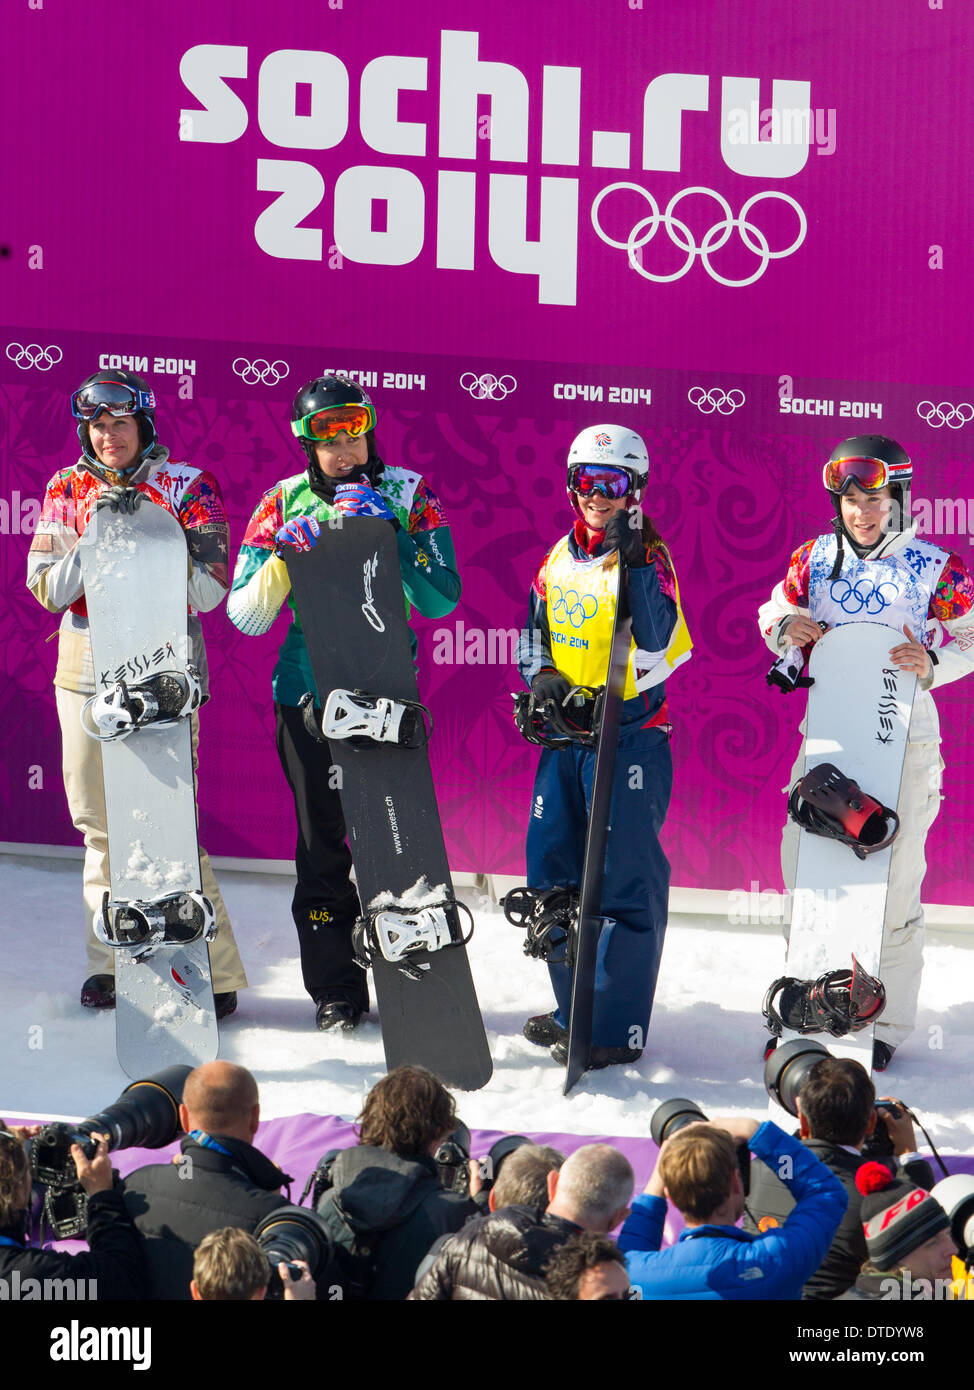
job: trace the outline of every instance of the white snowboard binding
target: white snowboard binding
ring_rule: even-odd
[[[162,728],[170,726],[199,708],[202,694],[199,674],[194,666],[189,665],[183,670],[162,671],[136,684],[119,681],[111,688],[92,697],[84,703],[81,718],[85,732],[98,741],[109,742],[126,738],[138,729],[149,726]]]
[[[466,945],[473,935],[473,917],[466,905],[455,900],[446,901],[414,910],[396,904],[369,912],[357,920],[353,933],[353,945],[356,963],[367,970],[376,956],[382,957],[410,979],[421,980],[428,964],[416,964],[409,958],[419,952],[432,952],[456,945]],[[464,936],[457,911],[459,907],[470,918],[470,931]]]
[[[94,923],[96,935],[105,944],[113,948],[128,950],[134,958],[148,957],[160,945],[187,945],[201,940],[209,942],[217,934],[213,903],[201,892],[188,889],[151,900],[135,901],[110,901],[108,892],[104,893],[101,916]]]
[[[353,748],[365,748],[375,744],[388,743],[417,750],[426,746],[432,734],[433,722],[429,709],[420,703],[369,695],[362,691],[335,689],[327,697],[319,721],[314,706],[313,695],[306,693],[299,703],[307,730],[317,741],[338,740],[347,741]]]

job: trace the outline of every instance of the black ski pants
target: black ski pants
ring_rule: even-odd
[[[306,731],[301,712],[295,707],[275,703],[277,748],[283,769],[294,798],[298,834],[295,854],[296,884],[291,910],[298,933],[303,979],[306,990],[316,1002],[341,1000],[367,1011],[369,1004],[367,975],[354,961],[351,939],[354,922],[359,912],[359,899],[350,879],[352,860],[346,841],[346,831],[339,793],[332,785],[334,771],[328,744],[316,741]]]

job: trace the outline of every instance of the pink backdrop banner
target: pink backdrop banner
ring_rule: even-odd
[[[829,524],[819,469],[832,444],[854,432],[888,432],[913,453],[922,532],[967,555],[974,510],[969,464],[973,425],[970,214],[974,96],[967,74],[974,15],[904,0],[873,8],[832,0],[701,0],[676,7],[622,0],[489,7],[450,0],[426,12],[379,0],[311,0],[57,5],[6,14],[7,68],[0,100],[8,170],[0,238],[0,522],[4,587],[1,710],[7,747],[0,840],[73,844],[59,776],[50,618],[23,587],[26,553],[46,479],[77,457],[67,394],[99,364],[140,368],[157,390],[159,435],[176,456],[213,469],[227,494],[235,548],[262,489],[302,466],[287,420],[297,386],[327,368],[356,372],[376,400],[383,457],[422,470],[446,504],[465,584],[461,605],[447,620],[418,620],[421,686],[437,717],[432,761],[454,868],[519,874],[535,755],[511,724],[510,634],[523,623],[528,585],[542,551],[569,525],[563,462],[573,434],[593,422],[625,422],[646,437],[653,468],[646,503],[673,551],[696,653],[669,684],[677,778],[665,838],[676,884],[724,888],[780,886],[777,845],[802,701],[768,691],[755,614],[797,545]],[[219,611],[205,618],[213,697],[202,719],[201,836],[211,853],[286,858],[293,852],[293,816],[273,745],[270,676],[285,619],[264,639],[242,637]],[[967,690],[954,684],[940,696],[949,812],[932,832],[927,899],[969,902],[974,767],[964,736]]]

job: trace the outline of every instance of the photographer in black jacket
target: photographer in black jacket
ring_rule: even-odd
[[[849,1204],[822,1265],[803,1286],[803,1299],[832,1301],[855,1282],[867,1254],[860,1210],[862,1197],[855,1184],[855,1174],[869,1156],[862,1153],[867,1140],[875,1132],[879,1115],[873,1082],[863,1067],[854,1060],[826,1057],[809,1069],[797,1098],[801,1141],[839,1178],[849,1197]],[[782,1224],[794,1205],[787,1188],[767,1166],[757,1160],[752,1164],[751,1188],[743,1227],[752,1232]],[[935,1181],[931,1166],[917,1154],[913,1125],[902,1102],[889,1100],[896,1110],[883,1109],[882,1118],[899,1174],[917,1186],[929,1190]]]
[[[149,1272],[148,1298],[189,1300],[195,1248],[213,1231],[232,1225],[251,1233],[265,1215],[289,1201],[279,1190],[293,1180],[253,1146],[260,1114],[257,1084],[250,1071],[227,1062],[215,1061],[196,1068],[186,1079],[178,1115],[186,1136],[181,1143],[181,1155],[171,1163],[145,1166],[131,1173],[124,1181],[125,1203],[144,1241]]]
[[[76,1254],[27,1247],[31,1193],[31,1178],[24,1142],[31,1132],[21,1129],[8,1130],[0,1125],[0,1281],[6,1286],[0,1299],[138,1300],[144,1297],[146,1286],[145,1262],[140,1239],[126,1211],[120,1190],[114,1189],[107,1135],[96,1135],[95,1153],[90,1160],[76,1143],[70,1148],[80,1183],[88,1197],[88,1251]]]

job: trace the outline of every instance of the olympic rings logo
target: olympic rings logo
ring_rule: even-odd
[[[733,216],[729,203],[722,195],[709,188],[696,186],[681,190],[672,197],[662,214],[654,197],[640,185],[619,181],[604,188],[597,196],[592,206],[591,217],[595,231],[606,244],[627,252],[630,266],[643,277],[655,283],[668,283],[678,280],[688,273],[697,257],[713,280],[727,287],[742,287],[752,284],[762,276],[770,261],[791,255],[803,244],[807,231],[807,220],[803,209],[790,195],[776,190],[757,193],[746,201],[737,217]],[[602,228],[599,219],[599,208],[608,194],[623,189],[634,191],[646,199],[651,213],[634,225],[624,242],[612,238]],[[789,205],[799,218],[799,232],[794,241],[782,250],[772,251],[765,235],[748,217],[752,209],[764,199],[778,199]],[[665,227],[671,242],[688,255],[684,265],[672,274],[655,274],[645,269],[637,251],[651,241],[661,226]],[[711,264],[709,257],[726,245],[736,228],[748,250],[758,257],[758,267],[750,276],[735,280],[721,275]],[[687,224],[674,216],[675,209],[684,198],[697,194],[715,199],[724,216],[711,226],[698,247]]]
[[[708,390],[698,386],[690,388],[687,394],[689,402],[696,406],[702,414],[709,414],[715,411],[728,416],[745,403],[745,392],[735,388],[726,393],[723,388],[713,387]]]
[[[485,373],[478,377],[472,371],[461,375],[460,384],[474,399],[502,400],[516,389],[517,385],[516,379],[509,375],[499,377],[490,373]]]
[[[876,616],[893,603],[898,595],[897,586],[889,582],[882,582],[877,586],[869,579],[861,578],[853,585],[847,580],[839,578],[831,583],[830,595],[839,605],[845,613],[852,615],[864,611],[871,616]]]
[[[37,344],[30,344],[23,346],[18,343],[9,343],[6,348],[6,357],[24,371],[35,366],[44,372],[63,360],[63,353],[59,346],[53,345],[44,348]]]
[[[945,425],[956,430],[974,419],[974,405],[963,401],[955,405],[946,401],[936,404],[930,401],[922,401],[917,406],[917,415],[933,428],[940,428]]]
[[[256,359],[252,362],[243,357],[239,357],[232,363],[232,369],[246,384],[254,384],[259,381],[268,385],[276,385],[289,374],[289,364],[280,360],[270,363],[265,359]]]
[[[552,589],[552,611],[556,622],[568,621],[576,628],[580,627],[589,619],[595,616],[598,610],[598,602],[593,595],[584,595],[580,597],[576,591],[572,590],[564,593],[558,586]]]

